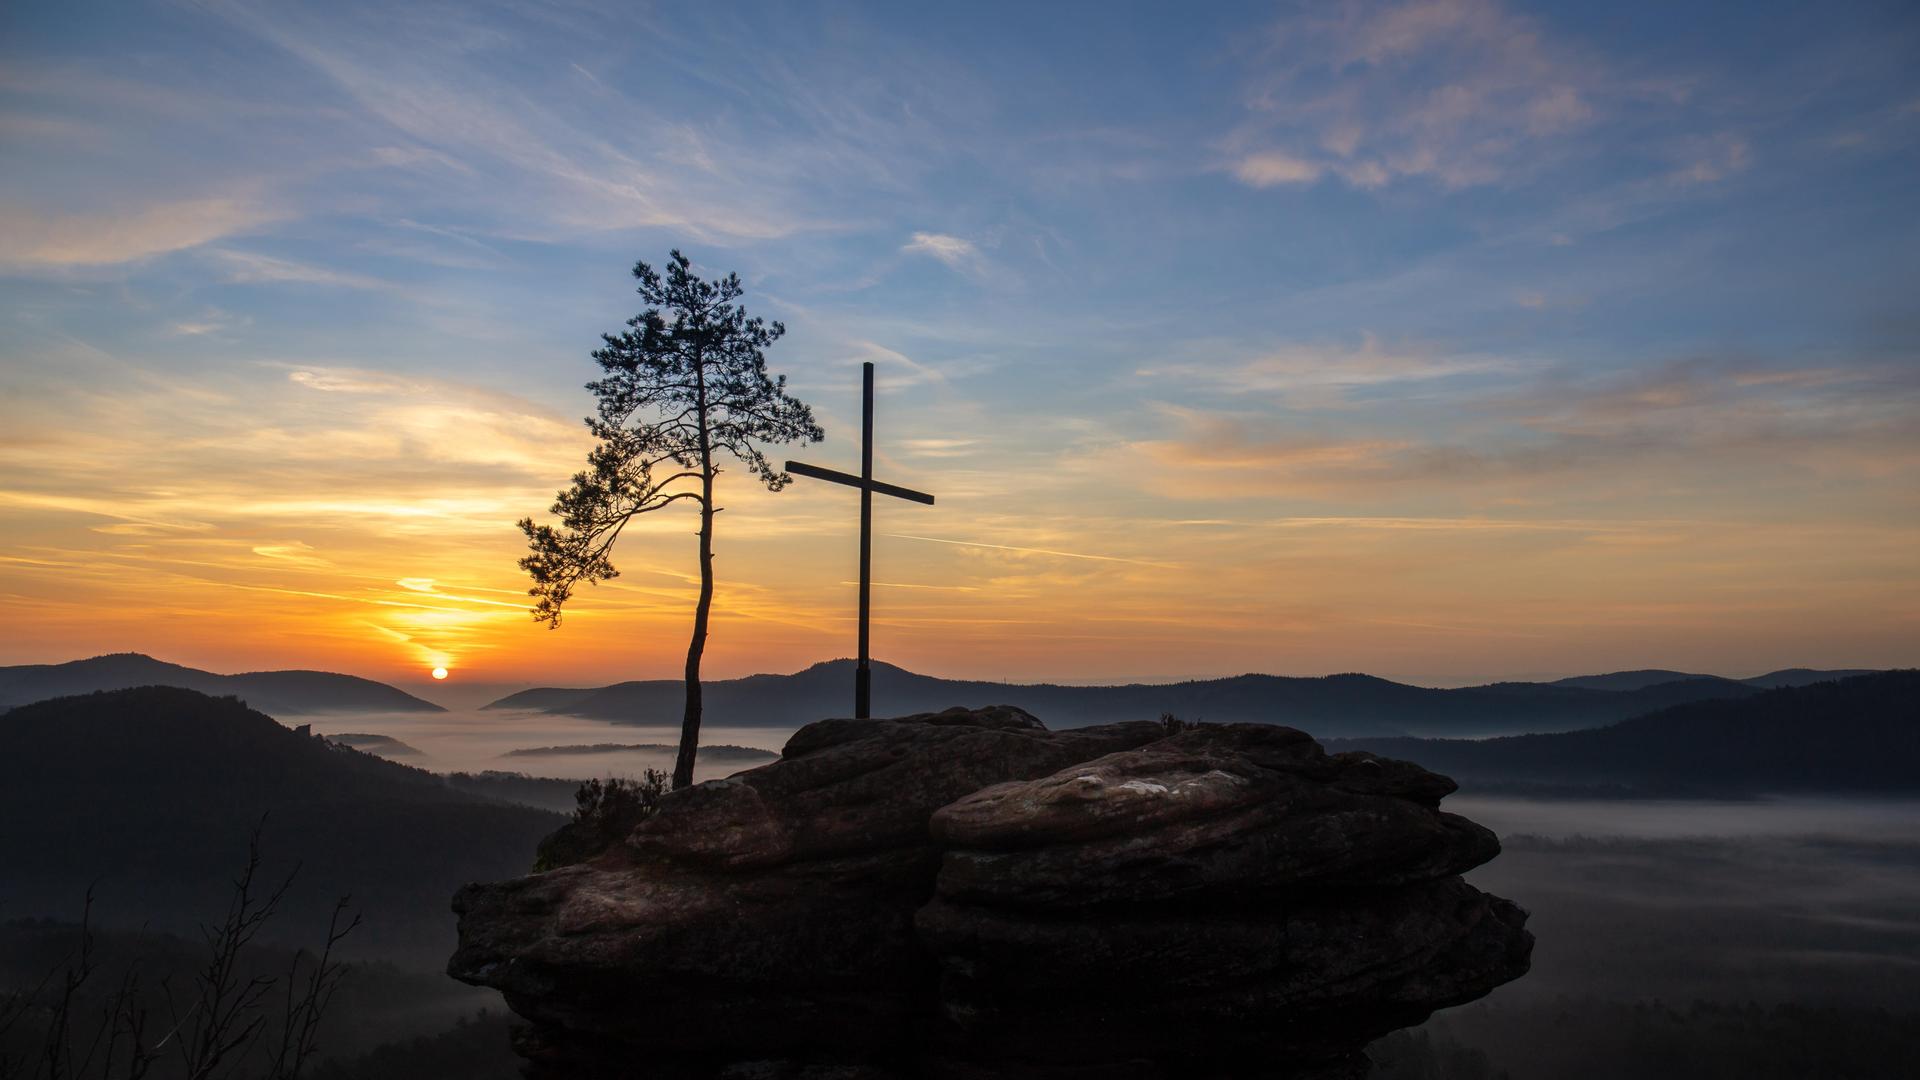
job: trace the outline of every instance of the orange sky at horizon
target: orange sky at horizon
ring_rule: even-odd
[[[881,400],[881,476],[939,494],[936,508],[876,503],[875,656],[928,674],[1023,681],[1359,671],[1439,684],[1654,666],[1742,675],[1784,666],[1896,666],[1913,663],[1914,533],[1897,520],[1812,521],[1790,508],[1732,526],[1707,504],[1695,518],[1535,511],[1519,482],[1474,514],[1417,514],[1418,495],[1392,494],[1402,512],[1273,516],[1289,491],[1228,498],[1246,472],[1207,443],[1176,448],[1187,459],[1156,471],[1155,460],[1176,450],[1121,440],[1059,456],[901,454],[899,431],[939,431],[941,408],[898,386]],[[449,381],[305,368],[264,370],[256,386],[224,392],[145,386],[168,408],[74,429],[22,417],[6,456],[43,455],[31,481],[0,492],[11,526],[0,555],[9,626],[4,662],[57,662],[108,651],[139,651],[218,672],[311,666],[415,685],[440,665],[458,682],[589,684],[680,675],[693,596],[694,515],[669,512],[642,519],[618,548],[619,581],[580,591],[559,631],[535,625],[526,614],[514,516],[539,511],[588,445],[560,413],[530,401]],[[704,671],[713,678],[786,671],[852,652],[856,505],[852,493],[802,480],[776,495],[743,484],[738,470],[722,476],[715,620]],[[818,404],[831,439],[794,455],[828,465],[851,465],[850,380],[799,389]],[[186,424],[192,439],[145,429],[152,423]],[[1107,477],[1131,468],[1135,483],[1116,490]]]

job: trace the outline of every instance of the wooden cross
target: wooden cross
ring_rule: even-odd
[[[862,472],[856,476],[795,461],[787,461],[784,467],[787,472],[850,486],[861,490],[858,619],[858,658],[855,683],[855,718],[868,719],[871,709],[871,676],[869,664],[869,648],[871,504],[874,492],[929,505],[934,505],[935,496],[873,480],[874,363],[863,364]]]

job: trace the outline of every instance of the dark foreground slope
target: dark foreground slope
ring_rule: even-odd
[[[53,665],[26,665],[0,668],[0,711],[28,703],[72,695],[145,686],[178,687],[216,696],[233,695],[259,709],[276,715],[343,711],[382,712],[441,712],[444,708],[383,683],[338,673],[298,670],[257,672],[223,675],[161,661],[140,653],[120,653]]]
[[[406,961],[442,956],[453,938],[445,900],[461,883],[523,873],[540,838],[562,821],[554,814],[479,799],[433,775],[294,732],[242,703],[175,688],[151,687],[43,701],[0,717],[0,918],[75,916],[89,883],[95,883],[102,922],[186,932],[224,904],[230,876],[245,853],[249,833],[261,821],[270,871],[301,867],[298,885],[280,927],[304,941],[337,895],[351,893],[367,917],[357,947]]]
[[[482,1008],[500,1008],[492,996],[454,983],[439,972],[402,969],[386,963],[353,963],[340,982],[321,1023],[321,1048],[327,1056],[367,1054],[387,1043],[441,1033]],[[203,937],[133,929],[89,928],[91,974],[77,990],[68,1018],[75,1047],[88,1047],[116,990],[129,978],[134,979],[134,1008],[148,1011],[148,1045],[161,1041],[172,1023],[167,994],[182,1004],[208,961],[208,947]],[[45,920],[0,921],[0,1076],[10,1080],[48,1080],[43,1053],[54,1006],[62,995],[63,975],[74,972],[83,932],[78,924]],[[319,947],[322,928],[287,926],[287,944],[245,946],[234,956],[237,981],[282,980],[295,960],[292,949]],[[258,1048],[215,1075],[232,1080],[263,1080],[273,1074]],[[123,1039],[117,1067],[62,1070],[63,1080],[125,1080],[143,1075],[127,1067]],[[144,1080],[186,1080],[175,1046],[170,1040]],[[378,1080],[391,1077],[480,1080],[488,1075],[483,1064],[473,1069],[376,1073]],[[282,998],[276,993],[250,1018],[266,1020],[269,1033],[277,1036]],[[11,994],[29,995],[38,1004],[9,1025],[7,1008],[20,1000]],[[505,1030],[496,1030],[492,1058],[503,1063],[512,1061]],[[508,1080],[511,1068],[496,1068],[491,1075]],[[96,1049],[93,1065],[104,1065],[105,1051]],[[266,924],[270,931],[281,924],[277,917]],[[216,921],[223,910],[205,913]],[[310,972],[310,958],[300,964]]]
[[[1281,723],[1324,737],[1463,734],[1482,735],[1531,731],[1561,731],[1602,725],[1689,700],[1748,697],[1759,690],[1740,681],[1691,677],[1623,691],[1531,683],[1508,683],[1457,689],[1421,688],[1361,674],[1300,678],[1254,674],[1181,683],[1108,686],[1028,685],[934,678],[880,663],[873,670],[875,708],[886,716],[931,711],[959,702],[971,708],[1006,703],[1046,718],[1054,727],[1076,727],[1129,720],[1152,720],[1164,713],[1210,722]],[[823,662],[791,675],[760,675],[708,682],[702,691],[707,724],[792,727],[847,712],[853,679],[851,660]],[[625,682],[597,689],[533,689],[498,700],[487,708],[522,708],[632,723],[678,724],[685,692],[678,679]]]
[[[1331,749],[1362,749],[1411,760],[1454,777],[1468,788],[1603,789],[1650,794],[1722,794],[1776,791],[1905,792],[1920,790],[1920,671],[1905,670],[1870,674],[1801,686],[1787,686],[1741,700],[1711,700],[1683,704],[1595,730],[1498,738],[1480,741],[1400,738],[1340,740],[1329,744]]]

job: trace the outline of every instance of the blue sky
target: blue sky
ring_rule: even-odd
[[[514,600],[512,517],[537,511],[578,460],[588,349],[633,311],[627,267],[680,246],[705,267],[742,273],[752,308],[790,327],[773,360],[820,410],[833,438],[809,457],[847,462],[859,361],[880,365],[888,469],[947,498],[921,534],[999,549],[891,538],[881,563],[926,592],[894,608],[894,656],[964,674],[1020,676],[1369,668],[1433,681],[1653,663],[1756,670],[1783,662],[1911,663],[1915,640],[1917,167],[1920,163],[1920,17],[1905,5],[1435,3],[1176,5],[13,4],[0,19],[0,346],[12,543],[8,602],[47,611],[60,629],[20,655],[131,643],[154,604],[210,616],[199,656],[274,660],[265,645],[234,646],[222,613],[261,590],[325,592],[349,610],[380,602],[379,581],[455,580]],[[742,493],[736,578],[737,651],[719,662],[753,670],[840,652],[845,507],[826,497]],[[500,609],[478,630],[373,625],[287,645],[351,656],[493,656],[515,672],[569,661]],[[635,632],[672,634],[689,559],[666,534],[636,558],[658,568],[662,592]],[[780,535],[806,537],[785,576],[764,567]],[[578,661],[583,676],[625,665],[611,650]],[[285,575],[340,576],[325,589],[297,589]],[[135,586],[102,564],[164,576]],[[185,600],[213,581],[219,608]]]

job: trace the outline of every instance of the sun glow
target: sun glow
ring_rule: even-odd
[[[431,673],[432,677],[437,680],[443,680],[447,678],[449,673],[447,668],[443,667],[435,667]]]

